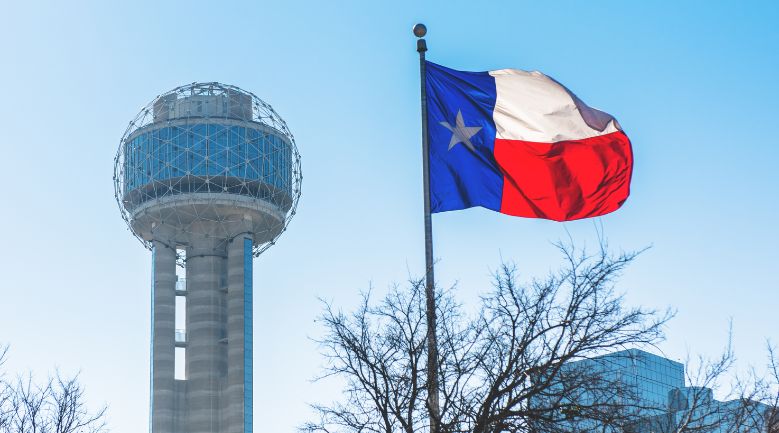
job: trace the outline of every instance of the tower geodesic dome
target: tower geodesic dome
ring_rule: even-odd
[[[210,82],[185,85],[158,96],[143,109],[129,125],[120,142],[114,165],[115,196],[123,218],[136,237],[149,249],[153,238],[174,245],[187,245],[196,237],[227,239],[247,230],[253,234],[254,256],[258,255],[272,244],[284,230],[294,214],[300,195],[301,174],[300,157],[293,137],[286,124],[272,107],[253,94],[231,85]]]

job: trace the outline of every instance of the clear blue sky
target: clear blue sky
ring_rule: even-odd
[[[632,196],[622,210],[600,219],[613,246],[631,249],[654,245],[622,279],[629,303],[679,309],[662,350],[672,358],[683,358],[688,351],[713,355],[725,342],[728,319],[733,317],[736,349],[742,366],[762,363],[764,338],[779,340],[778,250],[779,122],[779,55],[779,2],[466,2],[460,1],[248,2],[55,2],[15,1],[0,5],[0,78],[3,84],[0,111],[3,211],[0,215],[0,341],[12,344],[9,371],[81,370],[91,403],[109,402],[113,432],[135,433],[147,430],[150,255],[126,229],[113,199],[112,162],[121,134],[139,109],[157,95],[184,83],[214,80],[237,85],[260,95],[288,121],[303,156],[303,195],[297,216],[278,244],[255,261],[255,424],[263,431],[288,432],[307,419],[307,402],[338,398],[337,384],[310,384],[322,361],[311,339],[322,333],[314,318],[320,311],[318,296],[348,308],[371,283],[379,289],[423,270],[418,69],[411,28],[417,20],[428,24],[429,59],[457,69],[484,70],[510,67],[541,70],[565,84],[589,104],[614,114],[633,141],[636,162]],[[594,242],[594,221],[560,223],[516,218],[477,209],[433,216],[440,283],[458,283],[460,295],[469,303],[488,288],[490,271],[504,258],[515,261],[526,276],[544,273],[559,262],[550,243],[570,233],[576,241]]]

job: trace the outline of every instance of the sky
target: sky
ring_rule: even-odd
[[[362,1],[74,2],[7,1],[0,4],[0,80],[4,83],[0,105],[0,183],[4,199],[0,203],[0,343],[10,344],[7,375],[33,370],[40,378],[56,368],[67,374],[79,372],[91,405],[109,404],[109,425],[115,433],[135,433],[148,429],[150,255],[126,228],[113,197],[113,159],[128,122],[154,97],[177,86],[197,81],[219,81],[248,89],[273,106],[289,125],[303,158],[303,193],[296,217],[276,245],[254,260],[254,428],[288,433],[311,417],[307,404],[338,399],[338,383],[312,383],[324,362],[314,339],[324,331],[315,320],[325,300],[348,311],[356,305],[361,291],[373,286],[378,293],[424,271],[418,59],[411,27],[418,21],[428,25],[428,59],[456,69],[481,71],[504,68],[539,70],[557,79],[590,105],[615,115],[633,142],[635,164],[631,196],[622,209],[601,218],[565,223],[511,217],[480,209],[433,215],[437,283],[457,286],[457,294],[469,307],[490,288],[490,274],[504,260],[515,262],[523,278],[542,276],[561,264],[552,242],[570,237],[579,245],[593,245],[600,225],[614,249],[648,249],[618,283],[629,305],[677,310],[660,349],[673,360],[696,354],[715,356],[725,345],[731,320],[739,368],[764,365],[766,338],[779,343],[778,227],[779,139],[775,131],[779,114],[779,55],[779,2],[498,1]]]

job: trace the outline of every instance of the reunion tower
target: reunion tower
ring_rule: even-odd
[[[152,253],[151,411],[150,426],[151,433],[252,433],[252,260],[276,241],[294,214],[300,195],[300,159],[293,137],[285,123],[271,107],[251,93],[233,86],[213,82],[187,84],[156,97],[130,124],[120,142],[114,169],[115,194],[122,216],[133,233]]]

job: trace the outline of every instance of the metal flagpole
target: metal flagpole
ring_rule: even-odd
[[[427,379],[428,407],[430,423],[430,433],[438,433],[440,424],[439,388],[438,383],[438,351],[436,331],[436,301],[435,296],[432,228],[429,182],[429,154],[426,87],[426,73],[425,54],[427,47],[424,37],[427,31],[426,26],[422,23],[414,25],[413,32],[417,39],[417,50],[419,54],[420,64],[422,135],[423,161],[424,218],[426,271],[426,291],[427,345]]]

